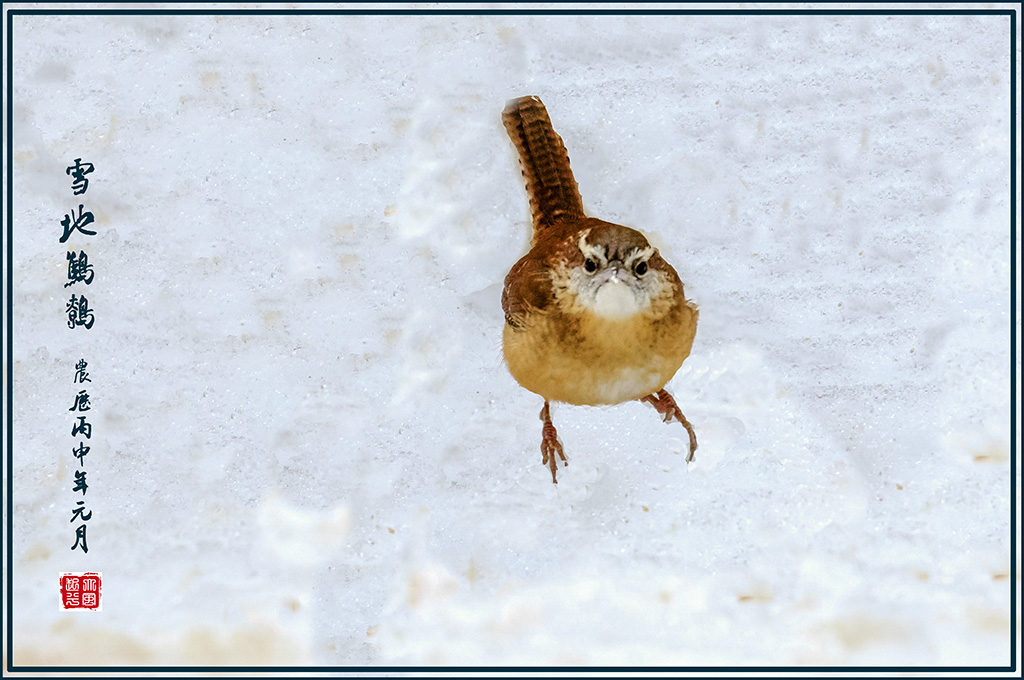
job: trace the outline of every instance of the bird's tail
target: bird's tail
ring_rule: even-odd
[[[561,138],[553,129],[546,108],[537,96],[527,96],[510,100],[506,105],[501,117],[510,137],[518,150],[521,167],[530,201],[535,233],[565,218],[584,218],[584,213],[578,187],[571,170],[569,158]]]

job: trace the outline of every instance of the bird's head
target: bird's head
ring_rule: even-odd
[[[573,247],[567,244],[568,256],[562,271],[564,290],[572,300],[572,304],[607,320],[623,320],[642,313],[649,312],[659,299],[674,296],[678,277],[641,232],[622,226],[597,220],[590,220],[591,225],[581,230]]]

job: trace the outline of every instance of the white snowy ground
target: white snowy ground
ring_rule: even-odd
[[[14,664],[1008,664],[1010,585],[1010,410],[1009,18],[1001,16],[51,16],[14,19],[14,603]],[[679,272],[702,314],[693,353],[669,386],[699,434],[696,464],[684,464],[684,432],[638,402],[606,408],[555,407],[554,418],[570,460],[555,487],[540,462],[540,399],[519,387],[502,366],[500,286],[528,242],[528,207],[514,152],[499,119],[506,98],[541,95],[568,148],[586,207],[593,215],[643,229]],[[73,374],[77,359],[89,361],[94,430],[88,463],[89,553],[71,552]],[[87,292],[98,319],[90,332],[64,326],[66,249],[86,248],[97,275]],[[101,614],[58,612],[57,573],[102,570],[105,587]],[[99,234],[59,244],[59,219],[83,198]],[[95,165],[87,195],[74,198],[65,169],[77,156]]]

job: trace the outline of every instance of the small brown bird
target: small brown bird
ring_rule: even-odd
[[[533,217],[532,249],[513,266],[505,279],[502,300],[506,323],[503,334],[504,357],[511,374],[523,387],[543,397],[542,462],[549,466],[555,484],[558,460],[568,463],[550,416],[550,400],[579,405],[610,405],[638,399],[654,406],[667,423],[676,418],[689,432],[689,463],[697,446],[694,429],[664,387],[688,356],[695,336],[698,308],[686,298],[677,273],[639,231],[586,216],[563,142],[553,129],[546,108],[538,97],[528,96],[508,101],[501,118],[518,152]]]

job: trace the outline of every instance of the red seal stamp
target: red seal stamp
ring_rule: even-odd
[[[102,574],[98,572],[62,572],[60,578],[61,610],[83,609],[95,611],[101,611]]]

